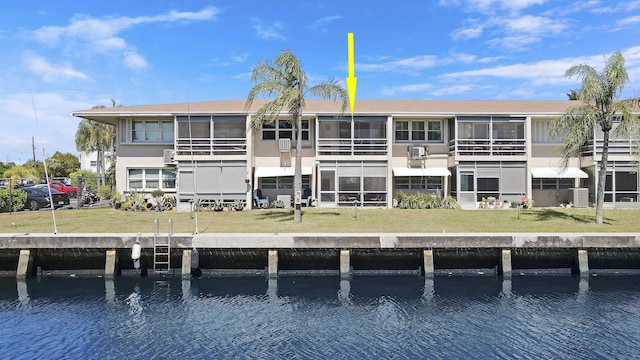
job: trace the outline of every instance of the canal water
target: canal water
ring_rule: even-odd
[[[640,275],[603,275],[585,278],[567,275],[517,275],[509,280],[494,276],[442,275],[428,279],[414,275],[392,276],[356,276],[347,281],[333,276],[284,276],[275,281],[260,277],[209,277],[192,280],[119,277],[114,279],[71,277],[43,277],[17,281],[12,278],[0,278],[0,359],[393,359],[514,359],[636,359],[640,353]]]

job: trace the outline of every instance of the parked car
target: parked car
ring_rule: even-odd
[[[61,192],[67,194],[67,196],[71,198],[75,198],[77,196],[78,192],[78,188],[76,187],[65,184],[59,181],[51,181],[50,180],[49,185],[51,188]]]
[[[41,187],[33,187],[22,187],[21,190],[27,193],[27,197],[25,205],[25,209],[28,209],[32,211],[37,210],[43,207],[50,207],[49,189]],[[70,203],[69,197],[65,194],[54,189],[50,189],[54,208],[59,208]]]

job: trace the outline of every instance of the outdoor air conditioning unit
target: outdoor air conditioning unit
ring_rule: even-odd
[[[426,148],[421,146],[410,147],[410,158],[415,160],[424,159],[426,156]]]
[[[279,149],[281,152],[284,151],[290,151],[291,149],[291,139],[287,138],[282,138],[280,139],[279,140]]]
[[[164,149],[163,154],[164,165],[165,164],[173,164],[174,160],[174,150],[172,149]]]

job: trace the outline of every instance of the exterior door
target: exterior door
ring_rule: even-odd
[[[336,207],[336,173],[335,169],[328,170],[324,169],[320,169],[320,194],[318,203],[318,207]]]

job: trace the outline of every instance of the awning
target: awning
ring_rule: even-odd
[[[399,168],[393,168],[393,172],[394,176],[451,176],[451,172],[447,168],[439,167],[417,168],[397,167]]]
[[[256,167],[255,176],[259,178],[262,177],[272,177],[295,176],[295,168],[291,166],[285,167]],[[312,174],[312,167],[302,167],[301,171],[303,175],[308,175]]]
[[[533,178],[588,178],[588,174],[580,169],[576,167],[559,168],[543,167],[531,167],[531,173]]]

